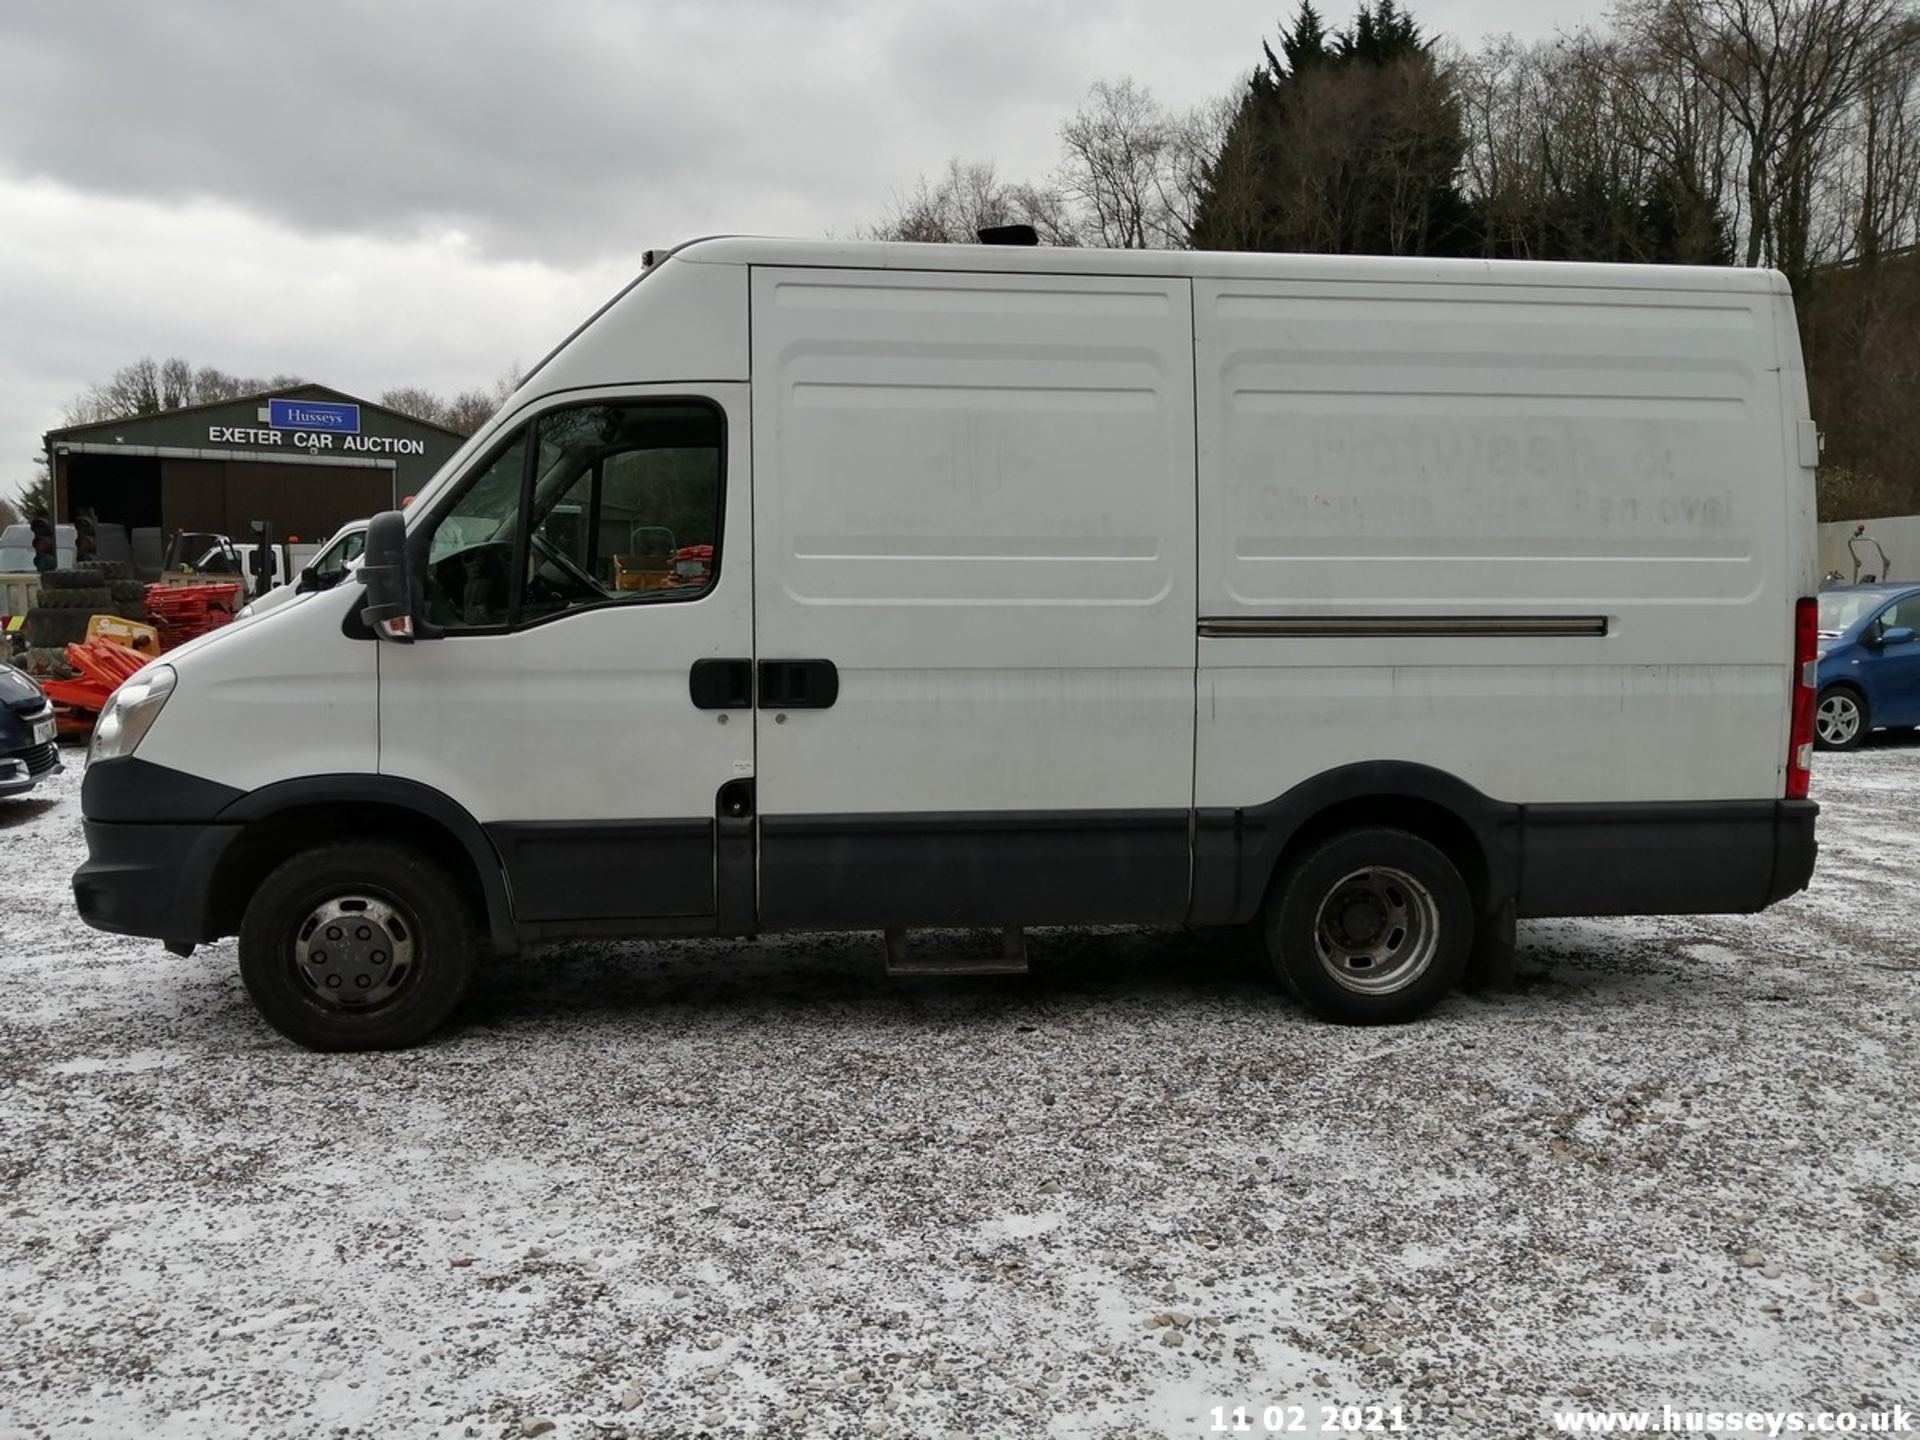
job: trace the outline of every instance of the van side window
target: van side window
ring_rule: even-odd
[[[719,561],[724,425],[718,410],[699,403],[630,401],[588,405],[550,412],[500,450],[437,523],[429,547],[427,586],[429,618],[448,629],[492,628],[537,622],[576,609],[623,603],[696,599],[714,585]]]
[[[542,417],[535,470],[532,547],[522,618],[534,619],[583,604],[617,600],[691,598],[708,590],[714,581],[720,511],[721,423],[718,413],[704,405],[627,403],[583,407]]]

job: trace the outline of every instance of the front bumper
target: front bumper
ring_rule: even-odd
[[[200,943],[216,939],[212,900],[214,875],[241,828],[237,825],[121,823],[86,820],[83,825],[90,857],[74,872],[73,885],[78,912],[85,923],[98,930],[175,942]]]
[[[27,793],[44,778],[61,772],[63,768],[55,739],[0,754],[0,799]]]

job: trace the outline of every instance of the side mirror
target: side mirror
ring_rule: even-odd
[[[1915,629],[1904,625],[1883,630],[1880,638],[1882,644],[1888,646],[1905,644],[1913,642],[1915,638]]]
[[[372,517],[366,533],[365,552],[357,574],[366,591],[366,600],[360,615],[379,638],[410,642],[414,637],[413,592],[404,515],[398,511],[386,511]]]
[[[318,572],[310,566],[304,568],[299,572],[295,585],[296,593],[312,593],[325,588],[322,584]]]

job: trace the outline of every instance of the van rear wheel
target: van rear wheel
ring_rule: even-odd
[[[385,842],[342,842],[324,845],[290,858],[272,871],[248,905],[239,933],[240,973],[261,1016],[285,1037],[317,1051],[356,1051],[401,1048],[420,1042],[438,1028],[463,998],[472,975],[476,940],[473,921],[460,891],[442,867],[411,847]]]
[[[1267,900],[1264,938],[1275,975],[1310,1009],[1325,1019],[1351,1024],[1395,1023],[1423,1014],[1460,983],[1470,957],[1474,930],[1474,909],[1469,889],[1452,862],[1433,844],[1404,830],[1371,827],[1340,832],[1315,844],[1287,868]]]

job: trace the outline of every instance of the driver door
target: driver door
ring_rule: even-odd
[[[1908,597],[1887,608],[1877,621],[1874,633],[1881,643],[1869,664],[1871,675],[1871,721],[1877,725],[1896,727],[1920,725],[1920,638],[1890,643],[1883,638],[1890,632],[1905,629],[1920,635],[1920,595]]]
[[[748,386],[716,384],[593,392],[548,403],[505,432],[409,530],[413,566],[425,582],[424,615],[439,637],[380,647],[381,773],[427,784],[460,804],[484,826],[506,869],[516,920],[562,931],[633,919],[696,931],[716,925],[716,843],[724,788],[733,814],[755,770],[751,698],[728,681],[749,676],[752,653]],[[710,545],[712,562],[692,574],[675,573],[676,550]]]

